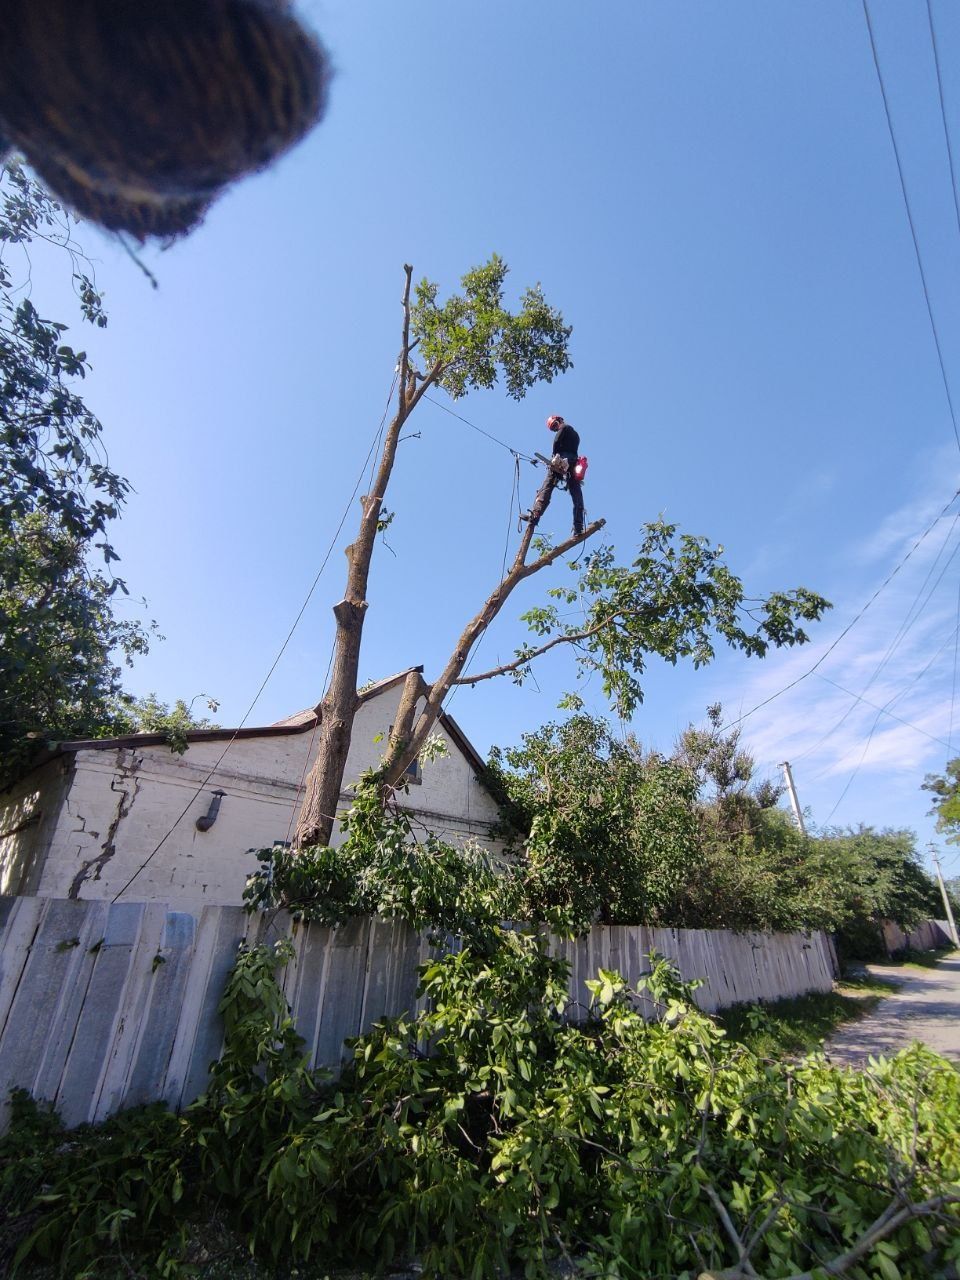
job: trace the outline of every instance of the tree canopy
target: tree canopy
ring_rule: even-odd
[[[946,764],[943,774],[927,774],[921,789],[931,792],[934,798],[929,814],[937,816],[937,832],[945,834],[948,843],[960,844],[960,757],[955,757]]]
[[[80,396],[78,386],[90,368],[85,353],[66,343],[67,324],[45,317],[23,288],[29,276],[29,250],[34,241],[57,245],[68,265],[83,320],[102,329],[107,322],[101,295],[73,236],[74,224],[55,201],[15,163],[3,170],[0,215],[0,786],[9,782],[45,741],[123,731],[122,664],[145,652],[156,626],[118,615],[116,590],[127,591],[109,567],[118,558],[109,541],[109,524],[120,512],[130,485],[110,467],[99,421]]]
[[[68,325],[43,316],[15,277],[16,258],[9,251],[16,245],[25,250],[36,239],[61,245],[69,259],[74,287],[84,320],[101,328],[108,324],[102,297],[72,238],[72,223],[62,209],[15,162],[5,168],[0,215],[0,403],[0,521],[5,527],[37,511],[56,524],[65,535],[86,544],[102,538],[98,545],[107,563],[117,557],[106,539],[107,524],[118,515],[130,485],[109,466],[102,442],[102,425],[80,396],[77,386],[90,368],[86,354],[63,341]]]
[[[579,674],[598,673],[604,692],[620,716],[627,719],[644,699],[641,678],[651,655],[673,664],[688,657],[697,668],[713,660],[718,639],[750,656],[763,657],[770,648],[805,644],[809,638],[801,623],[818,621],[831,606],[823,597],[803,587],[762,598],[747,598],[744,585],[723,559],[725,549],[704,537],[680,532],[677,525],[658,520],[642,526],[640,544],[632,560],[619,563],[613,546],[602,546],[569,564],[575,580],[547,591],[550,603],[532,608],[521,616],[539,643],[527,643],[518,650],[513,660],[488,671],[463,677],[459,682],[472,684],[507,673],[522,682],[535,659],[558,646],[571,645]]]
[[[418,284],[409,322],[424,370],[417,378],[441,386],[453,398],[460,398],[470,390],[492,388],[502,376],[508,396],[520,400],[536,382],[550,381],[573,366],[567,346],[573,329],[564,323],[561,313],[547,303],[539,284],[526,288],[521,294],[519,311],[511,312],[504,305],[504,284],[510,268],[496,253],[486,263],[467,272],[462,278],[462,291],[439,303],[439,285],[424,278]]]

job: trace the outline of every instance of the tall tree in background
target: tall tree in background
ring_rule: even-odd
[[[73,224],[61,208],[14,163],[4,169],[0,211],[0,786],[9,781],[45,739],[99,734],[111,726],[121,687],[118,661],[145,652],[150,634],[139,622],[118,620],[113,609],[114,592],[125,587],[108,569],[117,558],[108,539],[108,523],[118,515],[130,485],[111,468],[103,449],[101,425],[75,389],[89,368],[85,354],[64,343],[67,324],[44,318],[22,286],[29,277],[29,246],[35,241],[53,244],[65,251],[83,318],[99,328],[107,325],[102,299],[73,238]],[[102,558],[106,572],[91,569],[91,552]]]
[[[723,562],[722,549],[660,521],[646,525],[635,559],[620,565],[611,547],[601,547],[586,558],[570,586],[552,588],[547,596],[581,612],[572,624],[553,602],[522,615],[540,643],[524,646],[511,661],[479,674],[464,675],[470,654],[517,587],[595,535],[606,523],[599,519],[554,547],[527,523],[511,566],[463,629],[439,675],[429,684],[417,670],[407,676],[379,777],[385,799],[403,782],[405,771],[422,750],[452,688],[505,675],[522,682],[534,661],[561,645],[573,649],[579,671],[599,673],[605,693],[625,717],[643,700],[640,678],[651,653],[673,662],[688,656],[699,666],[713,658],[716,639],[759,657],[770,647],[803,643],[808,639],[799,622],[817,620],[829,604],[807,589],[774,593],[764,600],[747,600],[742,583]],[[319,709],[318,754],[308,782],[295,836],[296,846],[328,843],[333,830],[358,698],[357,681],[369,566],[401,429],[428,389],[436,384],[454,398],[503,378],[508,394],[519,400],[536,381],[548,381],[571,366],[567,345],[571,330],[536,288],[525,291],[516,315],[503,308],[504,264],[497,256],[463,277],[463,292],[439,305],[437,285],[422,281],[411,304],[411,267],[406,267],[398,408],[388,431],[373,492],[363,498],[359,538],[347,549],[348,580],[345,598],[334,608],[337,630],[331,680]]]
[[[937,818],[937,831],[945,834],[949,843],[960,844],[960,757],[956,757],[947,762],[943,774],[927,774],[921,788],[932,793],[934,797],[929,813]]]

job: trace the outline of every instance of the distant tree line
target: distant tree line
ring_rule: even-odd
[[[631,735],[618,738],[604,720],[581,713],[523,736],[519,746],[492,752],[488,780],[502,801],[503,817],[498,833],[510,848],[528,910],[561,926],[586,927],[591,921],[742,930],[826,929],[838,935],[843,950],[868,956],[882,949],[881,922],[890,919],[906,930],[944,912],[935,879],[923,868],[913,831],[858,826],[804,837],[778,803],[782,788],[756,776],[755,759],[741,746],[739,730],[722,731],[720,706],[713,706],[705,726],[687,728],[668,755],[647,750]]]

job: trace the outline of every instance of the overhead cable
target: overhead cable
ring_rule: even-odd
[[[519,455],[515,455],[515,460],[505,540],[501,568],[501,584],[506,574],[506,566],[514,518],[514,505],[520,511],[520,492]],[[465,674],[476,655],[481,643],[485,636],[487,628],[484,629],[477,638],[467,658],[461,674]],[[461,684],[457,682],[448,692],[443,709],[447,711]]]
[[[884,715],[911,729],[932,741],[945,746],[949,745],[945,740],[921,728],[912,722],[894,714],[881,705],[855,693],[831,678],[817,672],[817,678],[832,686],[854,700],[854,705],[861,703],[866,706],[879,711]],[[960,624],[958,624],[956,635],[960,634]]]
[[[316,714],[297,788],[291,808],[291,814],[285,838],[285,845],[289,846],[294,822],[297,816],[299,806],[308,768],[312,757],[315,738],[320,722],[320,715]],[[324,691],[327,687],[336,650],[336,633],[334,633],[323,683]]]
[[[919,537],[912,547],[877,589],[866,603],[828,647],[816,662],[802,674],[743,714],[722,727],[721,732],[736,726],[798,685],[816,671],[830,654],[867,612],[876,600],[914,554],[960,494],[960,490],[954,494],[941,511]]]
[[[941,69],[938,44],[933,17],[931,0],[927,0],[927,12],[935,65],[941,118],[948,158],[952,194],[957,222],[958,232],[960,232],[960,197],[958,191],[952,147],[945,107]]]
[[[899,148],[894,130],[889,102],[880,64],[867,0],[862,1],[874,64],[881,92],[888,128],[898,172],[901,191],[920,275],[927,312],[933,336],[952,425],[958,449],[960,449],[960,433],[946,370],[941,343],[934,315],[916,228],[908,194]]]
[[[941,572],[921,603],[921,598],[960,520],[960,514],[954,519],[938,552],[904,617],[893,639],[865,685],[860,690],[864,696],[882,672],[923,612],[960,549],[960,541],[956,544]],[[797,761],[811,754],[826,742],[848,719],[856,704],[851,704],[836,723],[821,737],[794,757]]]
[[[960,650],[960,584],[958,584],[957,603],[957,628],[955,632],[955,639],[951,693],[950,716],[948,738],[948,748],[952,753],[953,747],[953,732],[957,685],[958,659],[958,650]]]
[[[429,395],[423,397],[434,405],[508,451],[515,457],[522,459],[536,465],[538,461],[530,455],[516,449],[463,416]]]
[[[883,715],[888,713],[889,708],[906,694],[908,690],[922,678],[947,646],[954,638],[954,633],[951,634],[916,676],[911,679],[906,686],[879,709],[858,762],[833,808],[827,818],[824,827],[828,824],[846,796],[862,765],[868,752],[880,720]]]

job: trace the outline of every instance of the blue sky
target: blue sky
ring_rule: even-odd
[[[509,262],[516,290],[537,280],[573,326],[573,371],[515,404],[499,391],[473,394],[456,409],[525,452],[546,446],[545,415],[559,411],[577,426],[591,461],[586,504],[625,557],[642,523],[659,515],[722,543],[753,595],[804,584],[836,605],[806,648],[755,662],[731,654],[704,671],[653,666],[634,732],[661,750],[714,700],[740,715],[813,665],[957,490],[959,462],[859,0],[636,0],[591,7],[570,0],[399,5],[333,0],[300,6],[330,48],[338,71],[326,121],[277,167],[233,189],[188,241],[142,255],[160,283],[156,291],[113,240],[84,228],[111,314],[108,330],[81,334],[94,365],[86,396],[103,421],[113,463],[137,488],[115,533],[125,576],[168,638],[130,674],[130,688],[170,699],[203,691],[220,698],[219,722],[234,725],[245,712],[311,585],[381,417],[398,347],[403,262],[447,287],[495,250]],[[909,825],[932,838],[920,781],[960,745],[960,705],[952,712],[960,557],[953,508],[813,676],[744,722],[744,739],[766,772],[788,757],[813,822]],[[373,568],[362,672],[373,679],[422,661],[429,678],[497,578],[507,534],[513,463],[508,454],[427,403],[411,424],[387,503],[398,514]],[[960,405],[960,228],[952,199],[925,0],[870,0],[875,29],[948,370]],[[343,558],[336,552],[250,722],[268,722],[320,699],[332,633],[329,607],[342,592]],[[456,694],[451,710],[482,751],[550,719],[572,669],[559,655],[538,668],[536,685],[488,684]],[[960,10],[933,0],[951,134],[960,149]],[[65,318],[71,303],[60,260],[35,261],[33,296],[46,312]],[[546,585],[541,576],[483,642],[478,664],[509,656],[524,633],[514,618]],[[823,675],[910,723],[878,715],[819,676]],[[568,528],[566,496],[558,495],[545,527]],[[886,656],[943,546],[905,635]],[[528,503],[538,476],[524,465],[521,494]],[[599,689],[586,687],[588,706],[603,709]]]

